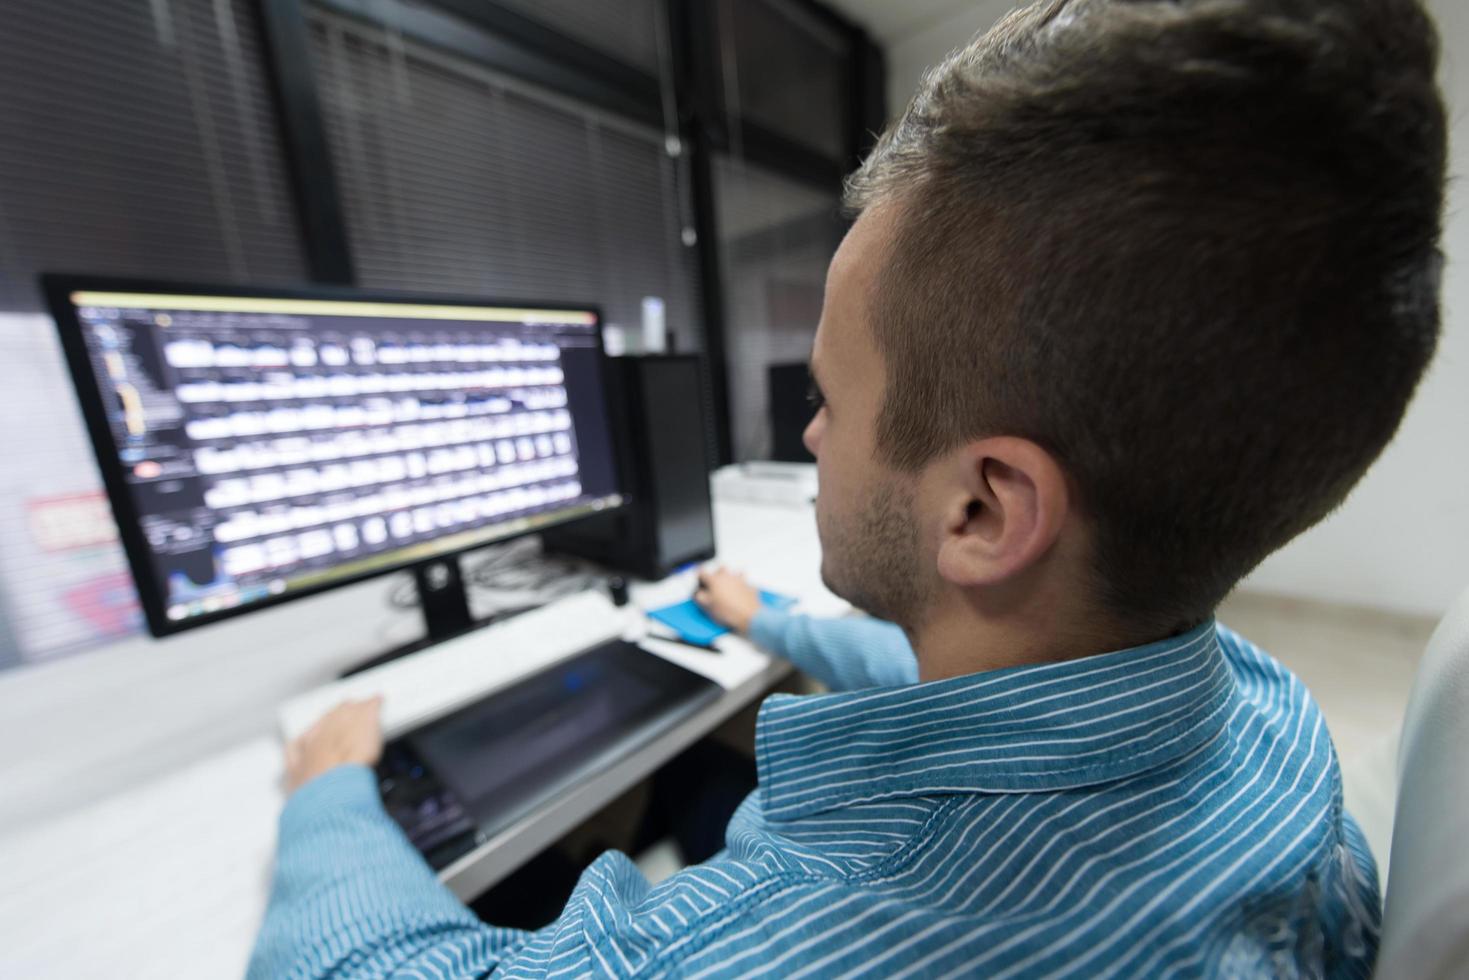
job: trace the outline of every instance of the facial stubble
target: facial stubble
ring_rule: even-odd
[[[914,516],[914,492],[891,482],[884,482],[871,494],[850,526],[822,527],[823,556],[822,573],[824,583],[833,592],[877,618],[897,624],[910,634],[918,628],[932,598],[931,577],[923,574],[918,523]]]

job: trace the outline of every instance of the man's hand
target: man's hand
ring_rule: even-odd
[[[383,749],[380,721],[381,695],[366,700],[345,702],[330,711],[285,749],[287,791],[291,792],[315,777],[336,766],[357,763],[373,767],[380,759]]]
[[[720,568],[710,570],[701,570],[698,575],[699,587],[694,596],[697,603],[714,619],[741,634],[747,634],[753,619],[760,609],[761,605],[758,591],[748,584],[743,575]]]

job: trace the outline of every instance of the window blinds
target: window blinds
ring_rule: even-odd
[[[660,0],[497,0],[497,5],[539,22],[569,37],[656,77],[659,73],[658,28],[656,18],[663,16]]]
[[[0,264],[0,310],[39,310],[43,305],[34,281],[39,271],[62,270],[229,282],[300,279],[303,269],[294,214],[249,0],[70,0],[9,5],[0,43]]]
[[[312,13],[313,50],[319,89],[360,285],[530,300],[593,303],[602,307],[607,322],[637,329],[645,296],[663,298],[669,331],[683,349],[701,349],[695,255],[680,243],[674,168],[663,149],[663,135],[501,76],[465,58],[424,46],[378,27],[317,10]]]

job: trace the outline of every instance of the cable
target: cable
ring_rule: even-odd
[[[595,564],[571,557],[545,554],[539,536],[531,536],[476,551],[473,563],[465,562],[462,567],[463,580],[478,621],[485,623],[498,621],[545,605],[562,597],[604,585],[609,573]],[[396,609],[417,609],[419,605],[416,583],[411,576],[402,576],[389,591],[389,604]]]

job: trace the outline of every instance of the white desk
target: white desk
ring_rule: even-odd
[[[101,975],[135,978],[236,978],[241,975],[267,898],[277,816],[282,802],[280,745],[275,737],[256,737],[138,787],[0,837],[0,977],[56,978]],[[511,827],[447,870],[446,882],[463,897],[487,888],[760,695],[789,669],[732,637],[730,652],[720,657],[664,643],[658,652],[721,681],[727,693],[673,731]],[[714,508],[721,561],[749,572],[762,586],[801,597],[804,608],[818,614],[841,614],[847,606],[820,585],[818,548],[811,509],[721,502]],[[686,579],[635,588],[634,603],[649,606],[689,594]]]

